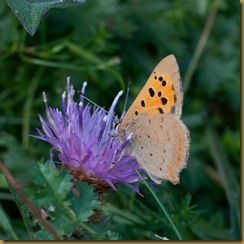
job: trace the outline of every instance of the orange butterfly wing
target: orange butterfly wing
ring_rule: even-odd
[[[174,55],[170,55],[161,60],[161,61],[155,68],[151,75],[149,77],[146,83],[139,94],[134,101],[123,119],[121,125],[125,123],[125,124],[134,117],[142,113],[153,114],[173,114],[179,117],[181,116],[182,104],[183,96],[181,80],[179,72],[179,68],[176,60]]]

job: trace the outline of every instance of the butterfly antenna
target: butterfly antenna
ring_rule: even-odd
[[[129,82],[127,86],[126,96],[123,110],[121,117],[121,120],[123,118],[126,112],[126,107],[128,99],[129,92],[131,87],[131,82]]]
[[[78,92],[80,95],[81,96],[90,103],[99,108],[103,110],[107,113],[108,113],[108,111],[94,102],[88,98],[83,94],[82,93],[81,91]]]

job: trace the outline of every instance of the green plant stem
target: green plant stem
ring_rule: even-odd
[[[26,101],[24,105],[23,115],[23,119],[22,138],[23,147],[26,148],[28,147],[29,141],[30,120],[31,118],[31,111],[33,103],[33,101],[36,90],[37,89],[40,78],[42,75],[44,71],[44,69],[42,66],[40,69],[39,68],[31,81],[30,80],[30,85],[28,90],[27,95]]]
[[[26,196],[22,190],[19,184],[19,183],[16,182],[10,173],[1,161],[0,162],[0,170],[2,171],[8,182],[13,195],[17,196],[16,197],[16,203],[20,209],[22,208],[21,205],[23,205],[23,201],[25,204],[38,219],[43,226],[47,229],[54,238],[56,240],[61,240],[61,239],[57,234],[55,230],[49,224],[46,220],[46,219],[42,217],[42,216],[38,210]],[[29,223],[28,225],[29,219],[24,215],[22,215],[24,222],[25,223],[31,237],[34,239],[33,236],[32,232],[29,227]],[[22,211],[21,214],[23,213]]]
[[[80,222],[79,224],[83,229],[92,234],[97,234],[97,232],[95,231],[87,225],[84,223]]]
[[[179,239],[179,240],[183,240],[183,239],[178,229],[175,225],[166,209],[164,206],[157,197],[155,193],[152,189],[144,179],[138,171],[137,172],[137,173],[141,178],[143,182],[147,187],[160,207],[164,213],[169,222],[176,234]]]
[[[216,15],[218,7],[218,0],[214,0],[212,4],[210,12],[204,29],[200,38],[189,65],[189,67],[184,77],[184,89],[185,93],[187,91],[191,81],[191,79],[193,75],[199,61],[201,55],[208,39],[214,22]]]

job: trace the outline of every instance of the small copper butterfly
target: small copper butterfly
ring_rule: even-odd
[[[175,184],[179,182],[179,174],[182,169],[186,167],[186,163],[188,156],[190,138],[188,129],[180,119],[182,111],[183,95],[182,85],[178,65],[174,55],[169,55],[162,60],[156,67],[150,76],[139,94],[134,101],[122,120],[117,129],[118,136],[121,140],[125,140],[130,135],[132,135],[128,149],[129,154],[136,158],[138,162],[156,184],[160,184],[162,180],[169,180]]]

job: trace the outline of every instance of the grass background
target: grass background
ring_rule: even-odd
[[[169,54],[174,54],[179,62],[184,89],[183,119],[191,133],[190,155],[187,168],[181,174],[181,182],[177,187],[165,181],[158,189],[158,197],[168,208],[184,239],[220,240],[240,239],[240,194],[239,190],[240,174],[240,14],[238,1],[216,0],[212,1],[208,0],[197,1],[191,0],[128,0],[124,1],[114,0],[89,0],[85,4],[64,9],[51,9],[44,17],[34,37],[29,36],[5,2],[1,3],[0,14],[0,158],[11,172],[18,180],[25,177],[25,168],[30,163],[38,160],[42,157],[49,158],[49,145],[28,136],[36,133],[34,128],[40,126],[37,114],[44,114],[45,110],[41,92],[46,91],[51,106],[60,107],[61,95],[66,86],[66,77],[70,75],[72,83],[78,91],[82,86],[83,80],[88,82],[86,96],[99,105],[108,109],[119,90],[125,89],[128,82],[132,82],[128,105],[129,106],[142,87],[155,66],[161,59]],[[122,239],[131,239],[135,240],[156,239],[155,234],[172,239],[176,238],[164,220],[163,214],[145,187],[140,186],[145,198],[136,195],[127,188],[120,186],[117,194],[111,190],[106,208],[107,212],[114,215],[109,227]],[[20,214],[6,183],[4,176],[0,172],[0,214],[8,219],[11,227],[0,221],[0,239],[13,239],[12,229],[22,239],[28,238]],[[121,98],[117,111],[120,114],[125,104]]]

